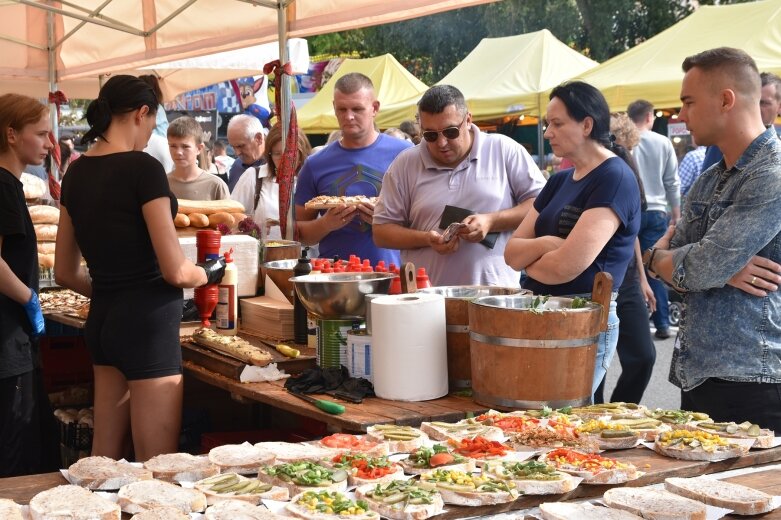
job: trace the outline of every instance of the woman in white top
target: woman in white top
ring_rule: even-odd
[[[254,221],[260,226],[266,224],[265,235],[267,239],[282,239],[279,223],[279,186],[276,181],[277,167],[281,162],[284,146],[281,128],[279,124],[271,128],[266,138],[263,156],[266,163],[257,168],[256,175],[243,174],[240,178],[231,194],[231,198],[243,204],[248,215],[252,216]],[[311,152],[311,146],[305,134],[299,128],[298,133],[296,175]]]

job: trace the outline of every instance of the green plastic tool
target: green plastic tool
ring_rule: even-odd
[[[312,404],[318,408],[330,414],[338,415],[345,412],[345,407],[337,403],[331,401],[316,399],[303,394],[288,390],[289,393],[299,398]]]

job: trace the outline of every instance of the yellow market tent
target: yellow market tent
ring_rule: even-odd
[[[335,81],[342,76],[352,72],[359,72],[369,77],[375,85],[375,91],[380,104],[380,115],[385,104],[392,104],[402,100],[419,98],[428,87],[405,69],[392,55],[386,54],[381,56],[364,59],[346,59],[339,67],[332,77],[315,96],[304,105],[297,113],[299,126],[305,131],[311,133],[326,133],[339,128],[332,104]]]
[[[681,64],[686,57],[711,48],[726,46],[739,48],[750,54],[755,60],[760,71],[781,72],[781,0],[764,0],[750,3],[720,6],[703,6],[681,21],[650,39],[582,74],[576,76],[600,89],[606,97],[612,110],[625,110],[628,104],[637,99],[646,99],[659,108],[680,107],[680,88],[683,75]]]
[[[536,115],[541,113],[547,104],[547,98],[541,94],[572,76],[594,67],[598,64],[567,46],[546,29],[530,33],[507,37],[483,39],[457,66],[438,83],[452,85],[462,91],[474,120],[481,121],[500,119],[506,116],[523,114]],[[396,126],[403,120],[415,117],[416,98],[386,108],[381,111],[378,123],[381,127]]]

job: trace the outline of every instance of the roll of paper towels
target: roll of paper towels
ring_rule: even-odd
[[[380,398],[405,401],[420,401],[438,398],[448,394],[445,299],[443,295],[435,294],[414,293],[376,297],[371,302],[372,326],[372,348],[371,363],[375,393]]]

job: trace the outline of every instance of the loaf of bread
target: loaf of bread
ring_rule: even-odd
[[[27,207],[33,223],[36,224],[58,224],[60,214],[60,210],[52,206],[44,205],[35,205]]]
[[[209,221],[209,226],[216,229],[219,224],[223,224],[229,227],[233,227],[235,224],[235,220],[233,216],[229,213],[225,212],[219,212],[208,215]]]
[[[202,213],[194,213],[189,213],[188,217],[190,221],[190,226],[198,228],[204,228],[209,226],[209,217]]]
[[[182,228],[190,226],[190,220],[188,215],[182,213],[178,213],[174,219],[174,225],[178,228]]]
[[[21,506],[17,504],[12,500],[6,499],[0,499],[0,517],[4,520],[23,520]]]
[[[24,196],[26,200],[34,200],[42,198],[46,194],[48,186],[44,180],[34,175],[27,173],[22,173],[20,181],[21,180],[23,187]]]
[[[245,208],[240,202],[229,199],[205,201],[198,201],[183,199],[178,199],[178,211],[185,214],[198,213],[209,215],[220,212],[237,213],[245,213]]]
[[[144,467],[153,473],[154,478],[170,482],[194,482],[219,474],[219,467],[215,464],[211,463],[208,458],[195,456],[188,453],[172,453],[170,454],[162,454],[154,457],[144,463]]]
[[[38,254],[54,254],[55,250],[55,246],[56,242],[52,241],[38,241],[37,244]]]
[[[122,511],[133,514],[139,513],[151,508],[163,506],[172,507],[186,514],[193,512],[202,512],[207,506],[206,497],[202,492],[192,489],[183,488],[160,480],[146,480],[128,484],[120,488],[118,494],[118,503]]]
[[[51,224],[38,224],[34,225],[37,241],[56,241],[57,230],[58,226]]]
[[[70,483],[92,490],[116,490],[127,484],[138,481],[152,479],[152,471],[136,467],[126,462],[119,462],[107,457],[98,456],[84,457],[70,466],[68,470]]]
[[[38,253],[38,262],[40,267],[45,268],[53,268],[55,263],[55,254],[46,254]]]
[[[31,518],[35,520],[121,520],[121,513],[120,506],[109,500],[80,487],[73,485],[63,485],[39,493],[30,500],[29,506]]]

